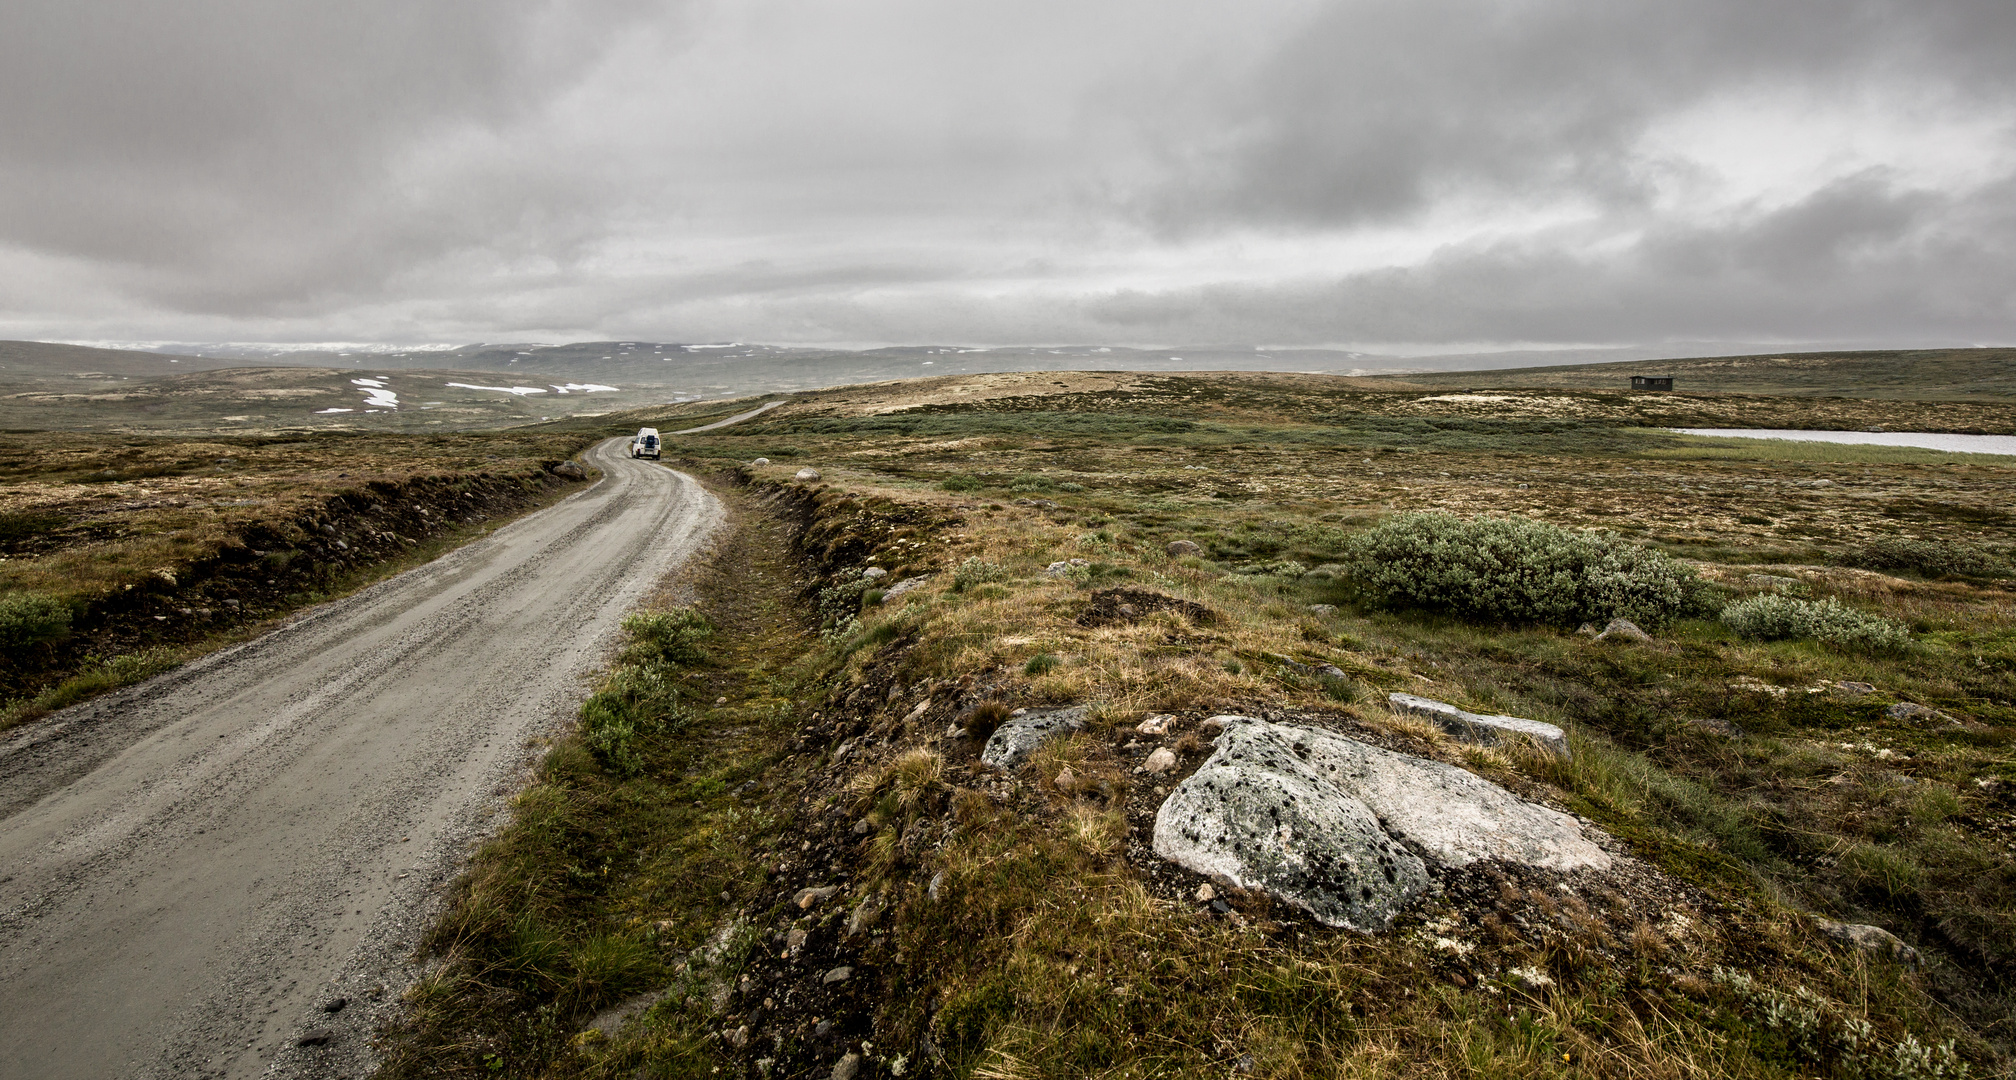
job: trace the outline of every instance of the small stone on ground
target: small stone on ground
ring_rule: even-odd
[[[1609,641],[1614,640],[1635,643],[1650,643],[1655,639],[1629,619],[1617,618],[1610,621],[1603,631],[1596,635],[1596,641]]]
[[[1388,698],[1389,707],[1397,714],[1418,716],[1434,721],[1448,733],[1463,741],[1492,747],[1517,739],[1528,740],[1564,759],[1572,757],[1565,732],[1555,725],[1512,716],[1474,714],[1446,703],[1404,693],[1391,693]]]
[[[1001,770],[1012,770],[1020,767],[1036,749],[1049,740],[1083,728],[1087,711],[1085,705],[1068,708],[1024,711],[1003,722],[990,737],[981,754],[982,763]]]

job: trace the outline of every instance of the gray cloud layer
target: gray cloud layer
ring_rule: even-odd
[[[1239,341],[1380,346],[1727,338],[2006,342],[2016,327],[2016,9],[2003,0],[1695,0],[1409,0],[971,5],[901,0],[818,6],[767,0],[367,0],[334,6],[227,0],[24,0],[0,8],[0,336],[390,340],[595,336],[794,341]]]

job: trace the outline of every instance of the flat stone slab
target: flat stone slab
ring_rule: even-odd
[[[927,584],[930,579],[929,575],[903,579],[897,582],[884,592],[878,603],[887,604]]]
[[[1166,798],[1156,815],[1152,844],[1156,854],[1194,871],[1227,880],[1243,888],[1260,888],[1305,910],[1325,924],[1369,932],[1387,927],[1399,911],[1425,891],[1429,880],[1424,862],[1386,833],[1372,810],[1296,755],[1297,731],[1258,721],[1229,724],[1212,756]]]
[[[1479,745],[1494,746],[1521,739],[1534,743],[1566,760],[1572,756],[1565,732],[1556,725],[1512,716],[1473,714],[1446,703],[1404,693],[1391,693],[1388,698],[1389,706],[1396,713],[1432,719],[1453,737]]]
[[[1011,771],[1021,766],[1036,749],[1049,740],[1083,728],[1088,708],[1081,705],[1061,709],[1029,710],[1013,716],[999,725],[982,749],[981,760],[984,765]]]
[[[1152,843],[1158,855],[1203,874],[1220,876],[1243,888],[1260,888],[1330,925],[1368,932],[1380,930],[1428,888],[1430,871],[1492,859],[1557,870],[1609,869],[1612,858],[1583,835],[1575,818],[1519,799],[1507,790],[1453,766],[1381,749],[1326,730],[1228,716],[1215,751],[1195,773],[1178,785],[1157,812]]]

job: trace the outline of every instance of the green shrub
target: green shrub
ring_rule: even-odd
[[[946,478],[939,483],[939,489],[951,492],[967,492],[977,490],[983,486],[980,480],[970,475],[958,474]]]
[[[639,665],[700,663],[705,655],[698,643],[713,635],[713,628],[704,615],[693,609],[683,607],[661,612],[643,612],[630,615],[623,620],[622,626],[631,636],[631,642],[622,657],[624,662]]]
[[[584,702],[580,710],[580,739],[601,766],[620,776],[636,776],[646,765],[637,744],[638,736],[658,736],[682,726],[686,718],[678,709],[683,693],[677,672],[667,663],[620,667],[597,693]]]
[[[1343,565],[1364,592],[1384,603],[1448,611],[1462,616],[1536,622],[1565,626],[1622,616],[1652,627],[1675,618],[1712,611],[1711,589],[1689,566],[1608,532],[1580,533],[1521,517],[1462,519],[1438,512],[1397,515],[1349,540]]]
[[[617,668],[599,691],[584,702],[580,710],[580,740],[604,769],[622,776],[636,776],[646,765],[637,744],[639,736],[658,736],[685,722],[678,709],[682,695],[680,667],[700,663],[706,657],[699,644],[715,632],[705,616],[692,608],[675,608],[667,611],[633,613],[622,624],[631,637]]]
[[[963,562],[954,570],[952,588],[953,592],[963,592],[978,585],[1005,580],[1011,575],[1005,567],[974,555]]]
[[[1879,539],[1851,554],[1846,561],[1851,565],[1873,570],[1911,572],[1927,577],[1954,576],[1980,578],[2008,577],[2016,572],[2006,554],[1992,551],[1977,545],[1951,541],[1936,541],[1913,538],[1891,537]]]
[[[1841,647],[1874,650],[1894,650],[1906,647],[1910,639],[1908,629],[1898,621],[1849,607],[1832,598],[1815,602],[1781,594],[1761,594],[1730,603],[1721,613],[1721,621],[1742,637],[1764,641],[1811,638]]]
[[[1021,493],[1028,493],[1049,492],[1054,490],[1055,484],[1051,479],[1043,476],[1031,474],[1023,474],[1015,477],[1011,483],[1011,491]]]
[[[0,544],[13,543],[41,533],[53,530],[65,523],[66,519],[63,515],[49,512],[29,511],[0,512]]]
[[[0,597],[0,648],[19,649],[60,639],[68,634],[72,615],[69,605],[57,598],[40,593],[23,591]]]
[[[854,567],[835,574],[829,585],[819,590],[816,599],[822,634],[830,639],[844,636],[852,631],[864,607],[879,603],[884,591],[873,587],[881,578],[864,577],[862,568]]]
[[[1026,661],[1022,669],[1025,674],[1033,676],[1039,676],[1047,673],[1057,668],[1061,662],[1055,655],[1048,653],[1039,653]]]
[[[618,695],[598,692],[581,707],[581,739],[605,768],[620,775],[631,776],[643,771],[644,762],[635,744],[637,725],[627,713],[626,704]]]

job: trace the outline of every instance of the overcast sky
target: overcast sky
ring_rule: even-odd
[[[0,5],[0,338],[441,341],[607,338],[798,343],[1254,343],[1418,350],[1699,340],[1956,344],[2016,342],[2016,10],[2011,0],[1011,0],[342,0],[12,0]]]

